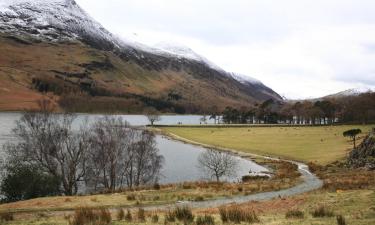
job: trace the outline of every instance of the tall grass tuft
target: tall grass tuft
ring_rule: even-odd
[[[1,212],[0,215],[0,221],[12,221],[14,220],[14,216],[13,213],[7,212]]]
[[[258,217],[254,211],[249,211],[241,208],[235,205],[234,206],[224,207],[220,208],[219,211],[223,224],[224,223],[232,222],[238,224],[242,222],[251,223],[255,223],[260,221]]]
[[[120,208],[121,209],[118,209],[117,215],[117,219],[120,221],[124,220],[125,216],[125,214],[124,210]]]
[[[297,219],[303,219],[304,217],[304,213],[302,211],[298,210],[290,210],[286,213],[285,217],[288,219],[290,218]]]
[[[334,213],[330,210],[324,206],[320,206],[316,208],[311,212],[313,213],[311,213],[313,217],[333,217],[334,215]]]
[[[339,215],[336,217],[337,223],[337,225],[346,225],[346,221],[344,217],[345,216]]]
[[[151,218],[152,223],[158,223],[159,221],[159,216],[156,214],[154,214]]]
[[[72,220],[68,222],[71,225],[105,225],[110,224],[112,220],[110,212],[107,209],[95,210],[88,208],[84,207],[82,208],[76,209]]]
[[[146,220],[145,211],[143,208],[139,208],[137,214],[137,219],[142,222],[144,222]]]
[[[213,217],[209,215],[206,215],[202,216],[198,216],[196,220],[196,225],[215,225],[215,221]]]
[[[109,210],[107,209],[101,209],[99,213],[99,219],[102,225],[103,224],[110,224],[112,220],[111,214]]]
[[[174,222],[176,221],[176,217],[174,213],[174,212],[169,210],[165,215],[165,222]]]
[[[132,215],[129,209],[128,209],[126,214],[125,217],[125,221],[130,222],[132,221]]]
[[[190,208],[186,207],[177,207],[176,209],[175,207],[174,214],[176,219],[185,223],[189,223],[193,222],[194,218],[193,214]]]

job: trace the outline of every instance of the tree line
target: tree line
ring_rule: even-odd
[[[216,112],[212,113],[211,118],[216,119],[220,113],[222,115],[221,122],[228,124],[297,124],[320,125],[324,125],[338,123],[369,123],[375,121],[375,93],[365,93],[355,96],[349,96],[338,98],[329,98],[318,100],[309,100],[290,102],[285,102],[275,101],[271,99],[247,108],[245,107],[240,108],[228,107],[221,113]]]

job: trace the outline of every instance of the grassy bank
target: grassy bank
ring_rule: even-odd
[[[359,128],[364,132],[370,131],[373,126],[369,125],[343,125],[341,126],[296,127],[200,127],[160,127],[163,131],[197,142],[214,146],[228,148],[240,151],[264,155],[280,156],[281,157],[308,162],[312,161],[321,164],[327,164],[334,161],[342,159],[346,156],[347,152],[352,148],[352,144],[348,139],[343,137],[342,133],[348,129]]]

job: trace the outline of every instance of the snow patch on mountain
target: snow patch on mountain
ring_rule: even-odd
[[[206,64],[213,69],[224,72],[224,70],[204,57],[200,55],[195,52],[190,48],[182,44],[176,43],[170,41],[168,42],[160,42],[152,47],[158,49],[162,52],[167,53],[171,55],[173,55],[179,58],[184,58],[193,60],[205,63]]]
[[[249,83],[252,84],[262,84],[262,82],[252,77],[241,74],[235,73],[230,73],[231,76],[236,80],[242,83],[243,84]]]

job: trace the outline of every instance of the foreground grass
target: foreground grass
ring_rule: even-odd
[[[370,225],[375,224],[375,190],[354,190],[330,192],[325,190],[321,190],[315,192],[301,195],[285,199],[276,199],[271,201],[261,202],[252,202],[235,206],[247,212],[255,212],[260,221],[256,224],[278,225],[283,224],[304,225],[317,224],[336,224],[336,215],[342,215],[348,224],[365,225]],[[31,224],[38,225],[46,224],[67,225],[72,218],[72,214],[63,213],[51,215],[48,212],[43,214],[25,215],[16,217],[16,220],[3,223],[11,225]],[[153,212],[146,212],[144,221],[137,219],[137,210],[131,211],[133,220],[131,222],[117,219],[118,210],[111,210],[112,223],[108,223],[113,225],[134,224],[140,225],[163,224],[183,224],[178,221],[165,223],[165,212],[161,211]],[[194,216],[205,215],[213,215],[216,225],[225,224],[220,220],[219,209],[215,208],[213,209],[197,210],[193,210]],[[312,212],[319,207],[323,207],[334,214],[332,216],[322,217],[313,217]],[[300,211],[304,217],[298,218],[286,218],[286,214],[291,211]],[[152,220],[153,215],[158,215],[158,222]]]
[[[352,143],[348,139],[343,137],[342,133],[348,129],[359,128],[366,134],[374,126],[368,125],[346,125],[344,126],[303,127],[163,127],[162,130],[168,133],[174,134],[180,137],[197,142],[214,146],[228,148],[244,152],[275,156],[308,162],[312,161],[321,164],[327,164],[334,161],[342,159],[346,156],[347,152],[352,148]]]

